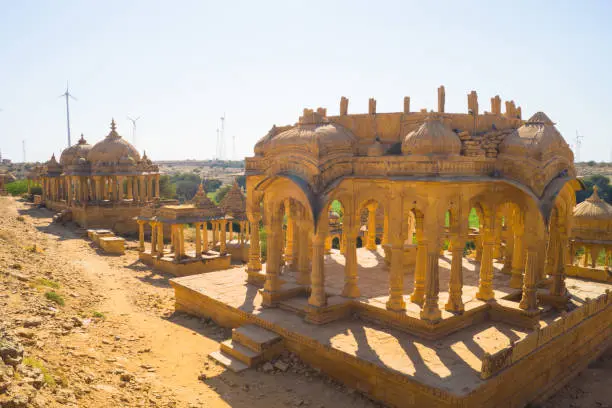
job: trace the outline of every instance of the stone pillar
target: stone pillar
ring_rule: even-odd
[[[195,228],[195,239],[196,237],[195,244],[195,257],[197,258],[201,258],[202,249],[201,240],[201,223],[196,223],[194,224]]]
[[[388,211],[385,211],[383,219],[383,234],[382,236],[381,245],[385,245],[385,244],[389,243],[389,216]]]
[[[65,183],[67,187],[66,202],[67,205],[70,205],[72,201],[73,189],[72,181],[70,176],[67,176],[65,179]]]
[[[227,252],[226,244],[227,240],[226,232],[227,230],[227,221],[223,219],[220,223],[221,230],[220,233],[220,254],[226,254]]]
[[[428,228],[427,247],[427,257],[425,279],[425,297],[420,315],[421,319],[433,322],[438,322],[441,318],[441,312],[438,304],[439,296],[439,263],[440,239],[433,225],[432,228]]]
[[[454,237],[451,239],[452,245],[452,249],[451,272],[449,284],[449,296],[448,301],[445,306],[445,310],[452,312],[464,312],[464,305],[462,299],[463,273],[462,264],[464,247],[466,239],[463,237]]]
[[[281,250],[282,228],[282,215],[270,212],[267,216],[267,223],[266,227],[267,231],[267,255],[266,270],[263,297],[263,301],[265,305],[273,305],[272,295],[280,289],[280,283],[279,276],[280,272]]]
[[[124,199],[124,191],[123,187],[124,177],[120,176],[119,176],[116,178],[117,182],[117,198],[120,202],[121,201]]]
[[[537,278],[537,268],[538,264],[537,259],[537,247],[533,245],[527,248],[524,281],[522,296],[519,307],[524,310],[532,311],[537,309],[537,290],[536,286]]]
[[[488,228],[486,228],[482,235],[482,241],[483,245],[482,258],[480,265],[479,284],[478,292],[476,294],[476,298],[486,301],[494,298],[494,293],[492,289],[493,271],[493,249],[495,245],[495,236],[494,231],[492,231]]]
[[[146,202],[146,193],[145,176],[141,175],[140,177],[139,175],[139,201],[142,202]]]
[[[357,232],[354,227],[351,231],[344,231],[344,236],[346,236],[345,257],[345,275],[344,286],[342,294],[343,296],[351,298],[356,298],[360,296],[360,292],[358,287],[357,258],[357,250],[356,246]]]
[[[180,251],[180,255],[181,259],[185,257],[185,250],[184,231],[184,224],[179,224],[178,227],[178,234]]]
[[[295,220],[293,212],[291,206],[291,202],[287,198],[284,202],[285,213],[287,224],[285,234],[285,248],[284,256],[286,264],[289,265],[293,264],[294,252],[294,236]]]
[[[180,239],[178,229],[178,225],[176,224],[172,224],[171,229],[172,233],[172,237],[174,254],[174,262],[176,262],[180,261],[181,256],[180,243]]]
[[[110,181],[109,177],[103,177],[103,181],[104,189],[103,194],[104,200],[110,200],[109,194],[110,186]]]
[[[376,250],[377,246],[376,245],[376,215],[377,205],[378,204],[374,203],[367,206],[368,212],[368,219],[367,238],[366,249],[371,250]]]
[[[153,221],[149,223],[151,228],[151,256],[156,256],[157,250],[157,222]]]
[[[139,220],[137,222],[139,226],[139,251],[142,252],[145,250],[144,235],[144,225],[145,221]]]
[[[138,178],[137,176],[133,176],[132,178],[133,192],[133,198],[134,202],[137,202],[141,200],[139,200],[140,194],[139,189]]]
[[[403,296],[404,282],[403,259],[403,241],[396,236],[391,243],[391,261],[389,275],[389,297],[386,306],[387,309],[395,311],[404,311],[406,306]]]
[[[510,284],[511,287],[517,289],[521,288],[523,284],[523,274],[525,262],[524,247],[523,238],[524,240],[523,232],[520,228],[514,231],[514,238],[512,256],[512,268]]]
[[[569,244],[566,236],[560,235],[553,241],[556,243],[556,247],[552,248],[555,252],[555,258],[553,262],[553,267],[551,271],[552,275],[552,281],[551,294],[554,296],[562,296],[565,294],[566,290],[564,282],[565,278],[565,263],[566,248]]]
[[[203,235],[202,242],[203,246],[202,251],[203,253],[207,253],[209,249],[208,232],[208,223],[204,222],[202,226],[202,237]]]
[[[164,229],[164,224],[161,222],[157,222],[157,230],[158,228],[157,235],[157,242],[158,246],[157,255],[160,258],[164,256],[164,235],[163,237]]]
[[[148,198],[150,202],[156,195],[156,193],[154,193],[156,183],[155,176],[150,175],[149,178],[149,196]]]
[[[588,266],[588,261],[589,249],[590,249],[588,246],[584,245],[584,252],[583,267],[587,268]]]
[[[252,274],[250,273],[257,274],[262,268],[261,261],[259,227],[261,219],[261,213],[250,213],[248,214],[250,226],[251,235],[250,233],[249,258],[247,269],[247,273]]]
[[[216,248],[219,241],[219,225],[218,221],[213,221],[212,223],[213,229],[212,233],[213,237],[213,248]]]
[[[127,179],[127,199],[129,200],[133,200],[133,180],[131,176],[128,176]]]
[[[160,198],[160,176],[161,175],[157,174],[155,176],[155,198]]]
[[[310,278],[310,273],[309,252],[308,254],[310,234],[309,227],[309,221],[301,218],[296,222],[298,239],[297,252],[297,268],[298,274],[297,279],[297,283],[305,285],[309,285],[311,283]]]
[[[311,294],[308,301],[309,305],[316,307],[323,307],[327,305],[324,282],[325,278],[324,263],[324,247],[326,235],[326,231],[319,231],[313,236],[312,247],[312,261],[311,284]]]
[[[417,249],[416,254],[415,277],[414,290],[410,297],[411,301],[418,304],[422,304],[424,300],[424,295],[425,277],[427,266],[427,248],[424,240],[423,221],[423,214],[419,214],[415,217],[416,229]]]

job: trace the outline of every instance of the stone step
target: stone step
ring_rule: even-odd
[[[232,339],[250,349],[256,352],[263,352],[274,347],[278,343],[282,342],[282,337],[275,333],[253,324],[249,324],[237,328],[232,331]]]
[[[222,353],[230,356],[236,359],[250,367],[258,364],[264,360],[263,353],[254,351],[232,339],[230,339],[225,341],[220,344],[220,348]]]
[[[284,300],[279,302],[279,306],[281,309],[295,313],[302,317],[306,316],[308,312],[308,299],[304,297],[296,297],[290,299]]]
[[[247,365],[235,358],[224,353],[220,351],[216,351],[209,354],[209,358],[217,362],[232,371],[238,373],[247,369],[248,367]]]

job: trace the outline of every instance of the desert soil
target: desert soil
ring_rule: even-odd
[[[208,321],[174,312],[174,294],[168,282],[170,276],[154,272],[137,261],[136,241],[129,241],[126,256],[103,256],[87,241],[85,231],[74,226],[51,223],[52,212],[10,198],[0,197],[0,408],[41,407],[289,407],[375,407],[379,405],[365,397],[336,383],[288,354],[281,356],[275,367],[234,374],[208,360],[207,355],[219,349],[219,343],[230,337],[231,332]],[[612,400],[612,353],[608,352],[546,403],[546,407],[603,407]]]

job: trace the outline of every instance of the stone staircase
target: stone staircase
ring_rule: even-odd
[[[281,337],[275,333],[253,324],[248,324],[232,330],[232,338],[221,343],[220,350],[210,354],[209,357],[222,365],[235,372],[240,372],[254,366],[273,358],[282,352],[284,348],[283,342]]]
[[[309,306],[308,303],[308,298],[305,296],[295,297],[290,299],[279,301],[279,308],[287,311],[292,312],[304,318],[307,315]]]
[[[72,221],[72,211],[68,209],[65,209],[61,211],[55,214],[54,214],[52,218],[54,222],[59,223],[63,223]]]

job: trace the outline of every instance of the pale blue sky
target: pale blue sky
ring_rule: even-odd
[[[446,87],[446,111],[466,112],[468,91],[477,90],[482,111],[490,109],[489,99],[496,94],[516,101],[526,118],[538,110],[545,110],[571,145],[577,129],[585,136],[581,153],[582,160],[610,160],[612,141],[609,110],[612,91],[612,1],[502,1],[427,2],[343,1],[213,1],[28,1],[0,0],[0,121],[0,147],[4,156],[21,162],[21,140],[26,140],[27,160],[44,160],[66,147],[65,104],[57,96],[64,92],[67,79],[78,101],[71,104],[73,143],[82,131],[91,144],[106,136],[111,116],[117,120],[119,132],[131,141],[131,125],[125,116],[139,116],[136,147],[154,159],[212,158],[215,151],[216,128],[224,111],[227,118],[227,157],[232,155],[231,136],[237,136],[236,157],[252,155],[254,143],[273,125],[294,124],[304,107],[327,107],[330,114],[337,114],[341,95],[350,98],[349,112],[366,112],[368,97],[376,97],[379,112],[401,111],[403,96],[411,96],[413,110],[436,107],[436,88],[442,84]]]

